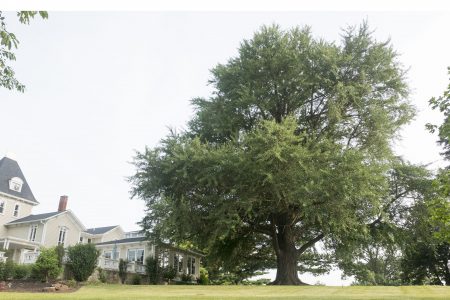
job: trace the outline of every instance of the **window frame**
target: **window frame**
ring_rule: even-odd
[[[65,226],[61,226],[59,227],[58,242],[58,246],[61,245],[63,245],[63,247],[65,243],[68,230],[69,229]]]
[[[141,264],[143,264],[145,255],[145,249],[141,248],[131,248],[127,249],[127,261],[130,262],[135,262]],[[133,252],[134,252],[134,256],[131,260],[130,257],[130,253]],[[138,251],[142,251],[142,255],[138,257]]]
[[[36,241],[36,237],[38,226],[37,224],[34,224],[30,225],[29,235],[28,236],[28,240],[33,242]]]
[[[19,213],[20,205],[16,203],[14,207],[13,213],[13,217],[17,218],[19,217]]]

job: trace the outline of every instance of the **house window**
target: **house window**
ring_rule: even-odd
[[[104,251],[103,256],[104,258],[109,259],[118,259],[119,255],[119,253],[120,252],[112,250],[114,251]]]
[[[14,191],[19,192],[21,192],[22,187],[23,183],[23,180],[17,177],[14,177],[9,180],[9,188]]]
[[[188,266],[188,274],[195,274],[196,269],[195,264],[196,261],[195,258],[191,257],[188,257],[188,262],[187,260]]]
[[[83,243],[83,237],[80,237],[79,242],[79,243]]]
[[[89,245],[92,241],[89,237],[88,239],[88,243]]]
[[[18,217],[19,213],[19,205],[17,204],[16,203],[13,214],[14,217]]]
[[[5,206],[5,202],[6,201],[2,200],[0,202],[0,214],[3,214],[4,212]]]
[[[179,254],[174,254],[174,261],[173,266],[177,271],[179,273],[183,273],[183,256]]]
[[[67,228],[65,227],[60,227],[60,229],[58,239],[58,245],[62,245],[64,246],[65,239],[67,231]]]
[[[38,225],[31,225],[30,228],[29,241],[35,241],[37,229],[38,227]]]
[[[159,257],[158,258],[160,267],[164,268],[169,266],[169,251],[165,250],[164,250],[159,253]]]
[[[142,249],[128,249],[127,254],[127,260],[130,262],[135,261],[133,262],[137,262],[143,264],[144,258],[144,250]]]

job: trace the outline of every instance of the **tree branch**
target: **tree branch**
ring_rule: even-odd
[[[301,246],[297,251],[298,255],[300,255],[310,247],[314,245],[317,242],[321,240],[324,236],[323,232],[322,234],[321,232],[320,234],[309,241]]]

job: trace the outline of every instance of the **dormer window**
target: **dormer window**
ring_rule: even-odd
[[[10,190],[12,190],[16,192],[21,192],[22,187],[23,183],[23,180],[18,177],[14,177],[9,180],[9,186]]]

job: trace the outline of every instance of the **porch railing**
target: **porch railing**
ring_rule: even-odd
[[[23,263],[26,264],[31,264],[35,263],[39,255],[39,252],[27,252],[29,253],[24,253],[23,259]]]
[[[101,257],[99,262],[99,266],[104,269],[107,270],[118,270],[119,268],[119,260]],[[129,262],[127,265],[127,272],[134,273],[145,274],[145,266],[138,262]]]

